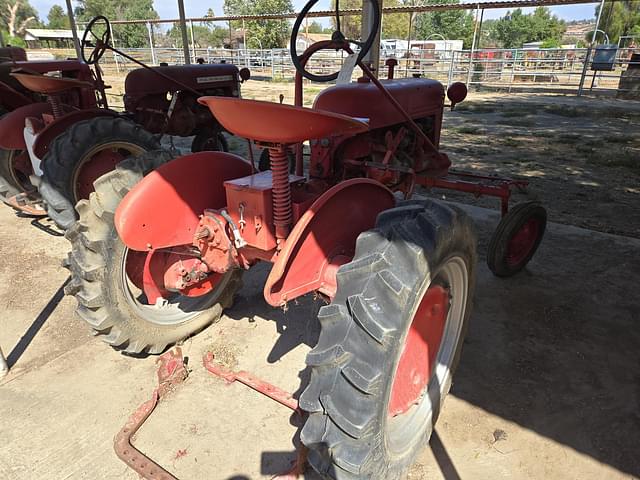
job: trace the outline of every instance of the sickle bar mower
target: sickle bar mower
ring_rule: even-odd
[[[129,353],[159,353],[218,319],[231,302],[243,271],[262,261],[273,264],[263,290],[266,303],[279,308],[300,296],[313,292],[328,304],[319,309],[320,337],[306,358],[312,377],[298,400],[298,407],[308,415],[300,434],[311,465],[324,477],[338,479],[402,479],[431,433],[459,361],[474,292],[477,255],[473,222],[456,206],[412,197],[416,184],[501,197],[503,217],[490,244],[488,264],[497,275],[508,276],[522,269],[534,254],[544,231],[546,215],[538,204],[523,204],[507,211],[510,190],[523,182],[449,172],[450,159],[439,147],[446,89],[439,82],[422,78],[378,80],[363,59],[372,46],[380,25],[378,0],[370,0],[375,20],[355,59],[364,76],[356,82],[325,88],[311,109],[301,107],[302,78],[331,82],[339,73],[318,76],[305,69],[309,57],[321,48],[351,52],[350,43],[339,30],[298,57],[294,44],[303,18],[317,0],[310,0],[293,25],[291,57],[296,68],[296,106],[205,95],[199,99],[227,131],[252,140],[268,150],[271,169],[257,174],[246,160],[225,152],[203,152],[179,157],[154,169],[150,158],[124,163],[97,181],[88,202],[79,204],[80,219],[67,236],[73,242],[69,260],[73,277],[68,289],[79,301],[78,313],[108,343]],[[452,106],[466,98],[465,85],[454,84],[446,91]],[[304,176],[300,144],[308,139],[311,149],[308,172]],[[296,151],[296,175],[289,173],[288,153]]]

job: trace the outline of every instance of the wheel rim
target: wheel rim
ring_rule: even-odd
[[[509,241],[506,254],[506,261],[509,266],[516,266],[525,261],[535,246],[540,235],[541,223],[538,218],[530,218],[516,231]]]
[[[74,202],[89,198],[90,193],[94,191],[93,182],[106,173],[115,169],[116,165],[129,156],[139,155],[145,151],[143,148],[135,144],[127,142],[110,142],[110,143],[99,145],[91,149],[81,160],[75,170],[72,182],[73,188]]]
[[[415,310],[411,326],[405,337],[405,344],[394,377],[387,415],[387,438],[390,450],[402,452],[412,444],[416,436],[423,433],[421,426],[427,424],[431,429],[434,411],[439,410],[440,404],[450,385],[451,377],[451,369],[462,333],[468,292],[468,270],[463,258],[453,257],[447,261],[435,276]]]
[[[215,304],[231,278],[232,271],[220,276],[207,294],[194,297],[177,292],[170,292],[165,298],[166,302],[161,305],[150,305],[146,303],[146,297],[142,288],[142,270],[146,253],[130,250],[125,247],[121,267],[121,289],[128,303],[142,319],[154,324],[164,326],[180,324],[190,320]]]
[[[28,191],[34,188],[29,180],[29,176],[32,172],[27,150],[13,150],[10,152],[9,165],[9,172],[11,176],[11,179],[15,184],[20,186],[23,191]]]

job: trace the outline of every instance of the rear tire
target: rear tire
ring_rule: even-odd
[[[339,269],[337,276],[337,293],[330,305],[322,307],[319,313],[321,329],[318,345],[308,354],[307,363],[311,368],[311,379],[300,399],[300,407],[310,414],[301,432],[301,440],[309,449],[309,462],[320,474],[333,479],[400,479],[428,441],[451,381],[451,376],[458,363],[470,313],[475,284],[476,244],[474,228],[469,218],[455,207],[427,200],[406,202],[379,215],[375,229],[359,234],[354,259]],[[448,352],[446,368],[438,365],[419,399],[402,417],[400,431],[396,418],[388,415],[392,389],[406,339],[418,307],[428,287],[448,284],[451,306],[445,319],[447,327],[456,318],[455,340],[444,349],[445,339],[437,352]],[[464,272],[461,282],[450,270]]]
[[[126,193],[148,173],[175,156],[168,151],[153,151],[123,161],[112,171],[95,181],[95,190],[88,200],[81,200],[77,206],[80,219],[66,232],[66,237],[72,244],[66,265],[71,271],[71,280],[65,289],[66,294],[75,296],[78,302],[77,313],[94,331],[105,342],[128,353],[160,353],[169,346],[199,331],[220,318],[223,309],[230,306],[235,292],[240,285],[239,271],[229,272],[212,292],[194,299],[202,308],[195,308],[187,299],[168,306],[171,310],[163,312],[155,307],[133,303],[123,281],[128,250],[120,239],[114,225],[114,215],[117,207]],[[166,314],[172,315],[170,321],[166,321]],[[164,323],[158,320],[165,314]]]
[[[217,151],[228,152],[229,148],[228,141],[222,132],[218,131],[213,131],[205,130],[196,134],[192,142],[191,151],[195,153],[203,151]]]
[[[77,218],[74,206],[82,197],[77,188],[79,170],[87,165],[87,157],[107,149],[113,145],[122,145],[122,150],[129,151],[121,160],[129,156],[160,148],[159,138],[146,131],[139,125],[123,118],[105,117],[97,117],[76,123],[66,132],[56,138],[42,161],[43,176],[38,189],[46,204],[48,216],[60,227],[65,230],[71,227]],[[107,172],[106,170],[97,176]]]

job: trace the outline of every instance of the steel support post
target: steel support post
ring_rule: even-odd
[[[192,57],[192,62],[196,64],[196,56],[197,58],[196,50],[194,33],[193,20],[189,20],[190,28],[191,43]]]
[[[186,26],[186,20],[183,0],[177,0],[179,12],[180,22],[180,27],[182,38],[183,51],[184,61],[185,64],[191,64],[190,57],[189,48],[189,44]]]
[[[78,36],[76,24],[73,12],[73,8],[70,0],[66,0],[67,9],[67,13],[72,33],[74,46],[76,51],[77,58],[81,60],[81,47],[80,42]],[[3,47],[5,42],[2,42]]]
[[[474,19],[474,31],[473,35],[468,68],[468,73],[466,85],[468,90],[471,80],[472,73],[473,67],[473,58],[475,51],[476,40],[477,38],[478,27],[479,3],[477,3]]]
[[[371,65],[371,69],[374,75],[377,77],[379,72],[380,54],[380,45],[381,27],[378,31],[370,50],[362,60],[363,63]],[[363,5],[362,25],[361,34],[361,39],[367,39],[374,27],[373,23],[374,19],[373,8],[371,3],[365,1]],[[380,16],[382,16],[383,1],[379,1]]]
[[[150,48],[151,58],[152,64],[155,65],[157,64],[155,53],[153,37],[153,27],[151,23],[147,21],[147,27],[148,31]]]
[[[580,79],[580,81],[577,94],[578,96],[582,96],[585,79],[587,72],[590,59],[591,55],[592,47],[588,47],[587,49],[583,67]]]

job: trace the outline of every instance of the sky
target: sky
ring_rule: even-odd
[[[570,5],[550,7],[554,14],[563,19],[568,21],[573,20],[590,19],[594,18],[595,6],[598,4],[583,4],[581,5]],[[213,8],[215,15],[223,15],[223,0],[184,0],[186,13],[187,17],[195,17],[204,16],[209,8]],[[178,18],[177,2],[173,0],[154,0],[154,6],[160,17],[161,18]],[[62,0],[30,0],[30,2],[38,11],[41,19],[46,19],[47,14],[52,5],[57,4],[63,6],[66,10],[66,3]],[[506,9],[494,9],[485,11],[484,19],[499,18],[506,13]],[[326,10],[330,8],[330,0],[320,0],[313,10]],[[299,11],[306,2],[306,0],[292,0],[296,11]],[[475,3],[473,0],[461,0],[465,3],[470,2]],[[533,9],[522,9],[527,12]]]

